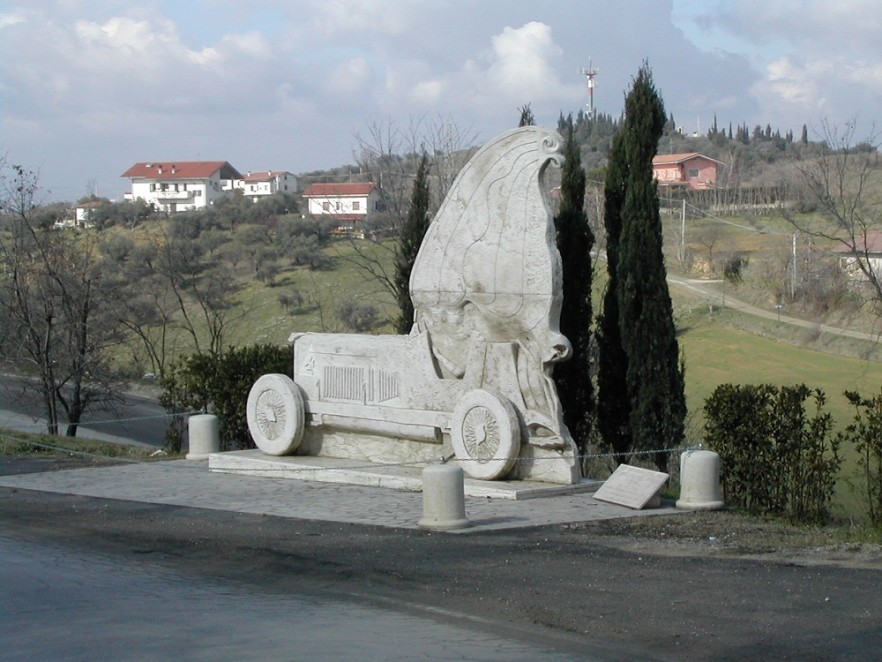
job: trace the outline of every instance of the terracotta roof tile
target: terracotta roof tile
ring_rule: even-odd
[[[268,181],[275,177],[278,177],[283,175],[290,174],[286,171],[258,171],[248,173],[243,177],[244,181],[253,182],[264,181]]]
[[[681,163],[697,157],[703,158],[718,163],[722,163],[714,158],[708,157],[697,152],[690,152],[688,153],[666,154],[660,154],[655,156],[652,161],[653,165],[669,165]]]
[[[317,196],[352,196],[367,195],[377,187],[377,183],[317,183],[309,186],[303,194],[304,197]]]
[[[840,243],[835,245],[832,250],[836,253],[849,254],[855,254],[853,253],[863,254],[866,248],[866,253],[875,255],[882,254],[882,232],[874,231],[868,231],[864,236],[857,232],[854,241],[855,252],[850,248],[851,240],[846,243]]]
[[[137,163],[120,176],[135,179],[204,179],[212,176],[220,170],[220,179],[241,179],[242,175],[226,161],[180,161],[176,162],[143,162]]]

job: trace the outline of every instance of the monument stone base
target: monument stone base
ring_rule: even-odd
[[[297,454],[342,458],[370,463],[376,458],[382,458],[382,464],[429,464],[449,459],[454,465],[460,461],[453,459],[454,451],[450,441],[445,435],[441,443],[427,443],[405,439],[319,428],[309,428],[305,432]],[[522,443],[519,454],[519,458],[507,478],[568,485],[580,483],[581,475],[572,454],[542,448]]]
[[[306,455],[268,456],[257,449],[210,454],[209,459],[209,470],[213,472],[376,487],[415,492],[422,492],[422,472],[425,467],[438,461],[433,459],[423,464],[395,465],[350,459]],[[477,480],[466,477],[464,481],[464,496],[473,497],[521,500],[595,492],[604,481],[583,479],[577,483],[567,485],[528,480]]]

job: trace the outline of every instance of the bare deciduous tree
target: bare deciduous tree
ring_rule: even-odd
[[[380,185],[387,223],[393,233],[400,227],[407,215],[413,181],[422,153],[429,154],[430,190],[433,204],[429,212],[434,214],[462,167],[474,151],[478,136],[469,129],[464,129],[448,118],[440,116],[430,123],[423,118],[411,118],[407,127],[403,127],[390,118],[384,121],[371,121],[367,123],[365,132],[356,134],[356,159],[362,177],[366,177]]]
[[[715,273],[714,260],[714,252],[715,246],[719,243],[723,236],[723,232],[721,226],[715,223],[703,225],[695,234],[695,242],[704,247],[707,253],[708,267],[708,275]]]
[[[58,434],[62,411],[67,417],[66,435],[74,436],[87,408],[118,402],[121,385],[108,358],[108,349],[122,341],[113,307],[120,297],[100,266],[100,253],[96,234],[58,231],[36,225],[39,191],[38,174],[18,165],[7,166],[4,162],[2,169],[2,209],[4,225],[0,234],[0,259],[3,271],[0,281],[0,308],[3,328],[0,349],[3,359],[14,367],[26,369],[37,376],[36,387],[43,401],[48,433]]]
[[[464,130],[448,119],[439,116],[435,122],[428,122],[421,118],[412,120],[406,128],[401,128],[392,118],[382,122],[371,121],[364,134],[356,134],[357,160],[362,176],[379,183],[384,210],[377,223],[365,233],[366,243],[351,239],[351,252],[343,258],[351,261],[361,269],[367,278],[397,299],[400,289],[396,281],[395,264],[400,255],[401,233],[407,222],[417,171],[423,154],[427,154],[428,190],[427,217],[432,218],[452,185],[460,170],[473,153],[476,135],[469,130]]]
[[[244,311],[233,306],[232,298],[236,290],[236,283],[231,270],[226,265],[213,263],[205,259],[205,252],[199,242],[175,239],[166,236],[158,247],[154,269],[163,279],[177,305],[178,321],[180,326],[191,339],[196,353],[207,353],[215,357],[223,351],[230,326],[245,315]]]
[[[803,194],[812,205],[817,215],[800,216],[785,208],[784,215],[795,228],[806,235],[826,240],[843,248],[855,269],[860,272],[868,284],[877,304],[882,304],[882,272],[875,268],[872,254],[878,252],[878,242],[882,237],[882,171],[878,150],[879,134],[873,129],[867,139],[857,142],[855,138],[856,125],[853,120],[840,127],[824,121],[820,132],[823,145],[820,153],[795,162],[795,169],[803,186]],[[816,216],[820,216],[821,222],[815,222]]]

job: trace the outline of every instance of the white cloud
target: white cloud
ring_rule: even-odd
[[[765,92],[767,87],[774,91],[783,101],[790,104],[815,105],[818,99],[818,87],[816,81],[818,72],[809,65],[798,66],[788,56],[771,61],[768,65],[765,80],[755,86],[756,93],[761,94]]]
[[[838,51],[842,54],[854,48],[869,48],[882,53],[882,45],[879,41],[879,34],[882,29],[882,8],[877,0],[819,0],[801,1],[791,0],[772,2],[757,0],[750,0],[730,4],[732,8],[721,17],[725,22],[727,13],[735,19],[734,28],[756,40],[780,39],[808,49],[806,54],[821,54]]]
[[[420,10],[419,3],[396,0],[320,0],[311,4],[312,16],[310,29],[316,31],[325,38],[334,38],[340,35],[358,34],[362,39],[365,33],[388,35],[402,34],[412,26],[414,15]]]
[[[257,61],[261,60],[266,61],[270,60],[273,54],[272,47],[264,35],[256,31],[251,31],[241,34],[235,34],[224,36],[215,50],[227,54],[231,57],[245,57],[253,59]]]
[[[555,61],[560,59],[562,51],[553,41],[551,28],[544,23],[530,22],[517,29],[506,27],[501,34],[494,36],[492,40],[494,60],[488,71],[492,84],[511,96],[523,96],[536,91],[540,92],[551,89],[559,84]]]
[[[350,98],[364,94],[370,89],[373,78],[373,73],[370,65],[364,57],[354,57],[346,60],[338,65],[329,73],[323,86],[325,93],[333,97]]]
[[[0,135],[17,161],[73,172],[75,195],[80,193],[88,156],[95,168],[110,170],[110,186],[132,161],[153,158],[225,158],[241,169],[284,168],[296,171],[345,163],[352,155],[352,135],[372,119],[393,118],[404,125],[412,117],[444,115],[485,139],[517,122],[517,107],[530,102],[540,124],[553,125],[560,112],[576,112],[588,102],[584,77],[575,73],[591,59],[601,70],[594,98],[599,111],[617,115],[632,76],[647,57],[668,110],[679,119],[700,117],[703,124],[716,112],[719,121],[796,128],[815,119],[823,97],[823,111],[877,112],[882,103],[882,13],[877,0],[719,0],[629,0],[627,11],[605,0],[549,0],[540,4],[511,0],[475,3],[428,0],[268,0],[249,4],[236,0],[6,0],[0,15]],[[709,30],[697,48],[670,16],[683,7],[693,27],[703,25]]]
[[[734,38],[750,57],[761,77],[748,91],[758,102],[764,122],[794,126],[793,117],[800,123],[812,123],[822,117],[841,122],[867,111],[874,113],[882,103],[882,45],[882,5],[876,0],[838,0],[834,2],[818,0],[740,0],[735,2],[709,4],[697,3],[682,5],[695,25],[708,31],[704,37]]]
[[[563,51],[554,41],[551,27],[546,24],[533,21],[516,28],[508,26],[489,38],[489,44],[461,63],[459,70],[410,80],[406,86],[396,79],[396,85],[389,86],[389,90],[399,91],[406,88],[408,99],[427,108],[442,102],[446,110],[462,108],[498,114],[501,108],[514,108],[519,104],[541,100],[559,104],[564,101],[571,101],[582,96],[581,86],[576,77],[569,86],[562,83],[559,76]]]
[[[882,61],[855,60],[842,63],[841,68],[837,68],[837,72],[850,82],[864,87],[874,92],[878,95],[882,94]]]
[[[6,13],[0,13],[0,29],[10,26],[25,22],[25,17],[22,13],[16,12],[10,12]]]
[[[111,16],[98,21],[82,19],[66,22],[64,18],[43,14],[28,22],[31,28],[10,33],[9,37],[20,61],[0,65],[0,73],[18,92],[11,112],[27,114],[37,107],[44,113],[69,115],[88,111],[96,104],[122,112],[134,110],[171,110],[189,112],[224,112],[232,101],[245,107],[260,100],[260,93],[241,94],[251,84],[264,80],[274,51],[265,36],[255,31],[228,34],[212,45],[196,50],[184,43],[175,23],[165,17],[135,18],[128,16]],[[271,88],[263,92],[271,97]]]
[[[139,21],[123,17],[114,17],[101,24],[89,21],[77,21],[73,27],[81,45],[87,48],[105,48],[113,52],[128,55],[141,55],[154,52],[158,49],[165,50],[177,41],[174,24],[169,21],[162,21],[150,26],[146,21]]]
[[[440,80],[426,80],[418,82],[414,87],[409,98],[418,105],[427,106],[437,105],[442,99],[445,92],[446,86],[444,82]]]

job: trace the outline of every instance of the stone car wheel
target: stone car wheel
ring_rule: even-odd
[[[300,390],[291,378],[282,374],[266,374],[257,379],[250,391],[247,402],[247,421],[249,430],[256,445],[265,454],[278,456],[288,454],[296,450],[302,440],[305,423],[305,411],[304,400]]]
[[[450,435],[455,457],[459,460],[465,474],[472,478],[490,480],[501,478],[510,471],[516,460],[520,447],[520,431],[517,416],[513,406],[507,399],[493,392],[480,389],[467,392],[455,407],[451,421]]]

